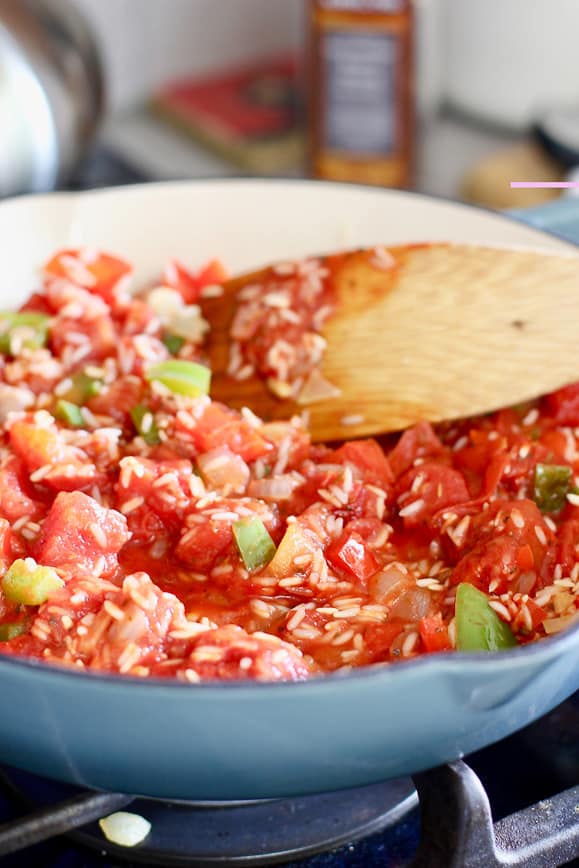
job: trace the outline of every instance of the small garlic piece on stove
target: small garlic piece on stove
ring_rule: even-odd
[[[143,842],[149,834],[151,830],[151,823],[140,815],[128,812],[120,811],[112,814],[99,820],[99,825],[104,836],[108,841],[119,846],[128,847],[133,847]]]

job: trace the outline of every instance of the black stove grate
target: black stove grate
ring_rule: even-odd
[[[0,827],[0,857],[13,853],[54,836],[69,832],[78,843],[136,864],[206,868],[218,865],[260,866],[278,864],[338,847],[399,822],[415,804],[415,794],[409,779],[400,779],[359,789],[294,799],[198,806],[193,803],[170,803],[109,793],[81,792],[50,805],[51,798],[33,813]],[[579,786],[571,788],[493,824],[488,797],[477,775],[462,761],[457,762],[414,776],[420,799],[421,841],[412,868],[555,868],[579,858]],[[152,824],[151,834],[139,847],[129,850],[106,842],[94,820],[125,807],[148,818]],[[33,792],[42,799],[49,794],[56,798],[72,788],[12,770],[3,772],[3,782],[23,801],[31,805]]]

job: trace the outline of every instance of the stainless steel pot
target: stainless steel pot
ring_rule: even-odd
[[[0,0],[0,172],[0,196],[54,189],[67,178],[85,150],[95,131],[102,111],[103,97],[102,74],[98,51],[87,25],[75,6],[65,0]]]

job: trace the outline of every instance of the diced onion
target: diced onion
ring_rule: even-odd
[[[133,847],[143,842],[149,834],[151,830],[151,824],[147,819],[140,815],[128,812],[119,811],[99,820],[99,825],[105,838],[112,843],[124,847]]]
[[[547,634],[554,634],[566,629],[579,621],[579,612],[571,615],[554,618],[545,619],[543,622],[543,626]]]
[[[200,309],[198,305],[190,305],[185,307],[177,313],[173,315],[168,319],[167,324],[173,334],[197,344],[202,343],[205,335],[210,327],[207,321],[202,317]]]
[[[562,592],[555,593],[551,599],[551,602],[555,611],[558,615],[562,615],[566,611],[572,606],[575,600],[575,596],[567,591],[560,591]]]
[[[163,384],[173,393],[193,397],[208,394],[211,380],[211,372],[209,368],[197,363],[179,359],[171,359],[151,366],[145,372],[145,376],[148,381],[156,380]]]
[[[147,303],[162,321],[165,322],[174,315],[179,313],[184,308],[184,303],[182,295],[175,289],[165,286],[158,286],[149,291],[146,297]]]
[[[427,614],[430,607],[431,599],[430,592],[425,589],[411,589],[403,593],[390,612],[390,617],[400,619],[404,621],[411,622],[418,621]]]
[[[201,473],[206,483],[212,487],[221,488],[227,485],[231,486],[230,490],[238,492],[244,491],[250,478],[250,471],[248,466],[241,456],[231,452],[227,447],[219,447],[197,457],[197,462]]]
[[[409,583],[408,575],[393,565],[387,567],[382,571],[373,576],[370,581],[370,587],[372,598],[378,602],[382,602],[386,598],[394,591],[400,591],[403,586]]]
[[[529,594],[534,587],[537,581],[537,574],[532,571],[522,573],[513,585],[513,593]]]
[[[264,500],[277,501],[282,501],[289,500],[292,496],[294,491],[301,483],[288,474],[271,479],[267,478],[253,480],[250,484],[248,491],[249,496]]]
[[[0,423],[4,423],[9,413],[23,411],[34,404],[34,395],[29,389],[16,387],[1,383],[0,386]]]
[[[328,381],[317,369],[313,369],[309,375],[300,392],[297,399],[297,403],[302,406],[341,396],[341,390]]]

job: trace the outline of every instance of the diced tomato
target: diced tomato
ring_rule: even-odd
[[[379,564],[365,542],[361,535],[355,531],[346,530],[341,536],[330,545],[326,552],[326,558],[337,570],[344,571],[354,577],[364,587],[369,577],[376,573],[379,568]]]
[[[67,446],[61,439],[56,428],[50,427],[38,427],[31,421],[15,421],[10,430],[10,442],[13,449],[24,461],[29,471],[34,471],[45,465],[63,463],[67,456]],[[75,460],[79,457],[75,454]]]
[[[389,659],[391,646],[394,641],[404,629],[404,622],[400,621],[393,621],[382,624],[374,624],[367,627],[364,632],[364,641],[368,662],[377,662]]]
[[[511,581],[517,578],[521,571],[518,562],[519,543],[510,537],[504,535],[500,535],[480,544],[464,555],[453,571],[451,581],[454,586],[467,581],[487,593],[492,583],[494,593],[503,593],[507,591]]]
[[[553,419],[556,424],[571,427],[579,426],[579,383],[573,383],[558,390],[546,396],[543,400],[542,404],[545,410]]]
[[[192,304],[198,300],[200,293],[200,287],[194,275],[177,260],[173,259],[167,265],[164,271],[162,280],[163,284],[177,290],[183,298],[186,304]]]
[[[556,549],[556,562],[561,565],[562,569],[563,575],[568,576],[578,559],[577,547],[579,546],[579,519],[570,519],[561,524],[558,534],[558,543]]]
[[[568,447],[568,442],[566,436],[562,431],[554,429],[547,429],[540,434],[540,442],[545,451],[543,455],[536,459],[545,463],[567,463],[565,458]]]
[[[33,293],[29,298],[19,309],[22,312],[33,312],[51,315],[53,312],[50,307],[45,296],[39,293]]]
[[[527,500],[497,501],[472,521],[467,537],[464,555],[452,573],[452,583],[469,582],[487,592],[493,582],[493,590],[497,593],[504,593],[521,573],[540,569],[552,535],[534,502]]]
[[[354,518],[346,524],[345,529],[350,532],[354,532],[360,535],[365,542],[384,528],[384,523],[374,516],[370,516],[368,517]]]
[[[192,647],[187,665],[205,679],[218,679],[222,680],[239,679],[274,680],[284,679],[291,680],[302,680],[310,674],[310,670],[298,648],[275,637],[263,634],[251,635],[240,627],[232,624],[199,634],[191,643]],[[203,652],[205,645],[214,650],[209,656]],[[216,647],[223,652],[220,656],[215,654]]]
[[[93,498],[79,491],[59,493],[47,515],[36,548],[36,557],[41,564],[58,567],[69,567],[78,572],[92,573],[101,560],[104,565],[103,574],[110,574],[118,566],[117,555],[129,538],[126,518],[117,511],[103,507]]]
[[[67,249],[59,252],[44,265],[43,272],[46,279],[57,278],[64,279],[102,297],[107,303],[112,304],[115,300],[115,290],[119,285],[122,278],[131,273],[132,269],[128,263],[119,258],[103,252],[97,253],[93,256],[89,255],[78,249]]]
[[[509,457],[506,450],[507,444],[504,438],[489,438],[490,432],[473,429],[469,432],[467,444],[453,453],[453,465],[462,472],[466,480],[472,499],[484,498],[493,494],[502,475],[503,470],[508,463]]]
[[[171,593],[164,593],[144,572],[125,577],[121,588],[108,599],[125,615],[121,620],[111,620],[106,608],[102,607],[88,626],[86,632],[75,640],[77,652],[93,666],[100,669],[118,671],[122,657],[129,644],[135,655],[135,663],[149,665],[161,660],[169,626],[176,621],[182,621],[184,614],[182,603]],[[138,604],[135,598],[147,600],[146,607]]]
[[[530,598],[526,603],[527,608],[530,614],[534,630],[540,625],[547,616],[546,610],[541,607]]]
[[[532,570],[535,565],[535,561],[533,551],[530,545],[526,544],[518,548],[517,557],[517,564],[522,573]]]
[[[43,506],[33,495],[32,487],[29,482],[24,464],[17,456],[10,456],[4,460],[0,466],[0,515],[11,523],[26,516],[36,520],[43,512]]]
[[[202,573],[210,570],[215,565],[217,558],[229,551],[233,552],[234,543],[231,525],[224,521],[211,521],[208,517],[205,522],[194,523],[190,528],[185,528],[175,551],[177,557],[194,571]]]
[[[124,312],[122,329],[123,333],[131,335],[146,334],[158,336],[159,329],[153,328],[151,331],[151,324],[156,319],[156,315],[150,306],[143,299],[137,298],[133,298]]]
[[[0,518],[0,568],[3,572],[9,565],[9,560],[11,553],[11,540],[12,532],[10,522],[3,518]]]
[[[189,565],[195,572],[209,571],[218,558],[228,553],[232,553],[236,563],[240,561],[239,550],[234,542],[231,522],[227,520],[213,519],[202,512],[188,515],[176,551],[178,558]],[[280,523],[275,507],[269,506],[262,501],[246,497],[234,498],[223,498],[212,502],[211,507],[221,512],[232,512],[238,508],[242,509],[245,515],[254,515],[260,519],[274,540],[280,539]]]
[[[388,456],[390,466],[396,478],[409,468],[417,458],[431,457],[444,453],[444,447],[429,422],[420,422],[402,434],[397,444]]]
[[[495,413],[492,419],[492,428],[502,434],[509,435],[520,425],[520,415],[515,408],[503,408]]]
[[[429,522],[435,514],[456,504],[468,502],[469,495],[464,478],[460,472],[450,467],[432,462],[425,462],[407,471],[398,481],[396,488],[397,497],[403,511],[415,503],[417,507],[411,513],[403,516],[404,526],[410,528]]]
[[[186,304],[195,303],[199,298],[202,289],[209,285],[220,284],[227,278],[227,274],[221,263],[217,260],[212,260],[202,267],[198,273],[194,274],[177,260],[173,259],[167,264],[163,276],[163,283],[179,292],[182,296]]]
[[[338,461],[351,462],[361,471],[365,480],[387,487],[392,484],[394,477],[389,463],[384,451],[374,438],[365,440],[347,442],[336,451],[334,457]]]
[[[216,402],[212,402],[207,408],[196,426],[190,434],[199,452],[206,452],[221,446],[227,446],[231,452],[238,454],[247,462],[251,462],[273,451],[273,445],[269,442],[236,412]]]
[[[41,484],[60,490],[73,490],[93,484],[99,478],[96,466],[90,462],[86,453],[76,447],[67,444],[56,427],[37,427],[34,423],[22,420],[15,422],[10,429],[10,443],[16,454],[22,458],[28,470],[32,473],[42,467],[50,468],[48,473],[42,477]]]
[[[130,416],[131,410],[142,403],[145,387],[142,381],[132,376],[120,378],[105,388],[98,394],[87,401],[87,405],[92,412],[98,415],[107,415],[124,425],[129,425],[133,427]]]
[[[182,524],[184,512],[191,506],[192,495],[189,483],[193,474],[193,467],[189,460],[168,460],[162,461],[130,456],[121,462],[121,472],[116,488],[117,499],[115,504],[122,512],[124,505],[140,497],[142,505],[128,513],[129,527],[140,540],[150,539],[159,528],[159,522],[151,521],[148,516],[152,511],[161,521],[161,525],[176,532]],[[155,484],[162,476],[164,484],[160,486]]]
[[[452,645],[449,638],[447,626],[443,622],[441,614],[439,613],[433,616],[423,617],[419,622],[418,627],[422,643],[425,651],[429,653],[445,651],[451,649]]]
[[[55,320],[50,330],[50,346],[55,356],[62,356],[64,350],[78,349],[78,345],[71,336],[79,334],[87,336],[90,346],[90,351],[83,356],[83,364],[92,361],[99,361],[110,355],[116,348],[118,337],[113,321],[110,316],[101,316],[96,319],[87,320],[69,319],[60,316]]]
[[[201,288],[211,285],[224,283],[223,282],[228,279],[227,271],[219,259],[212,259],[197,272],[197,280]]]

